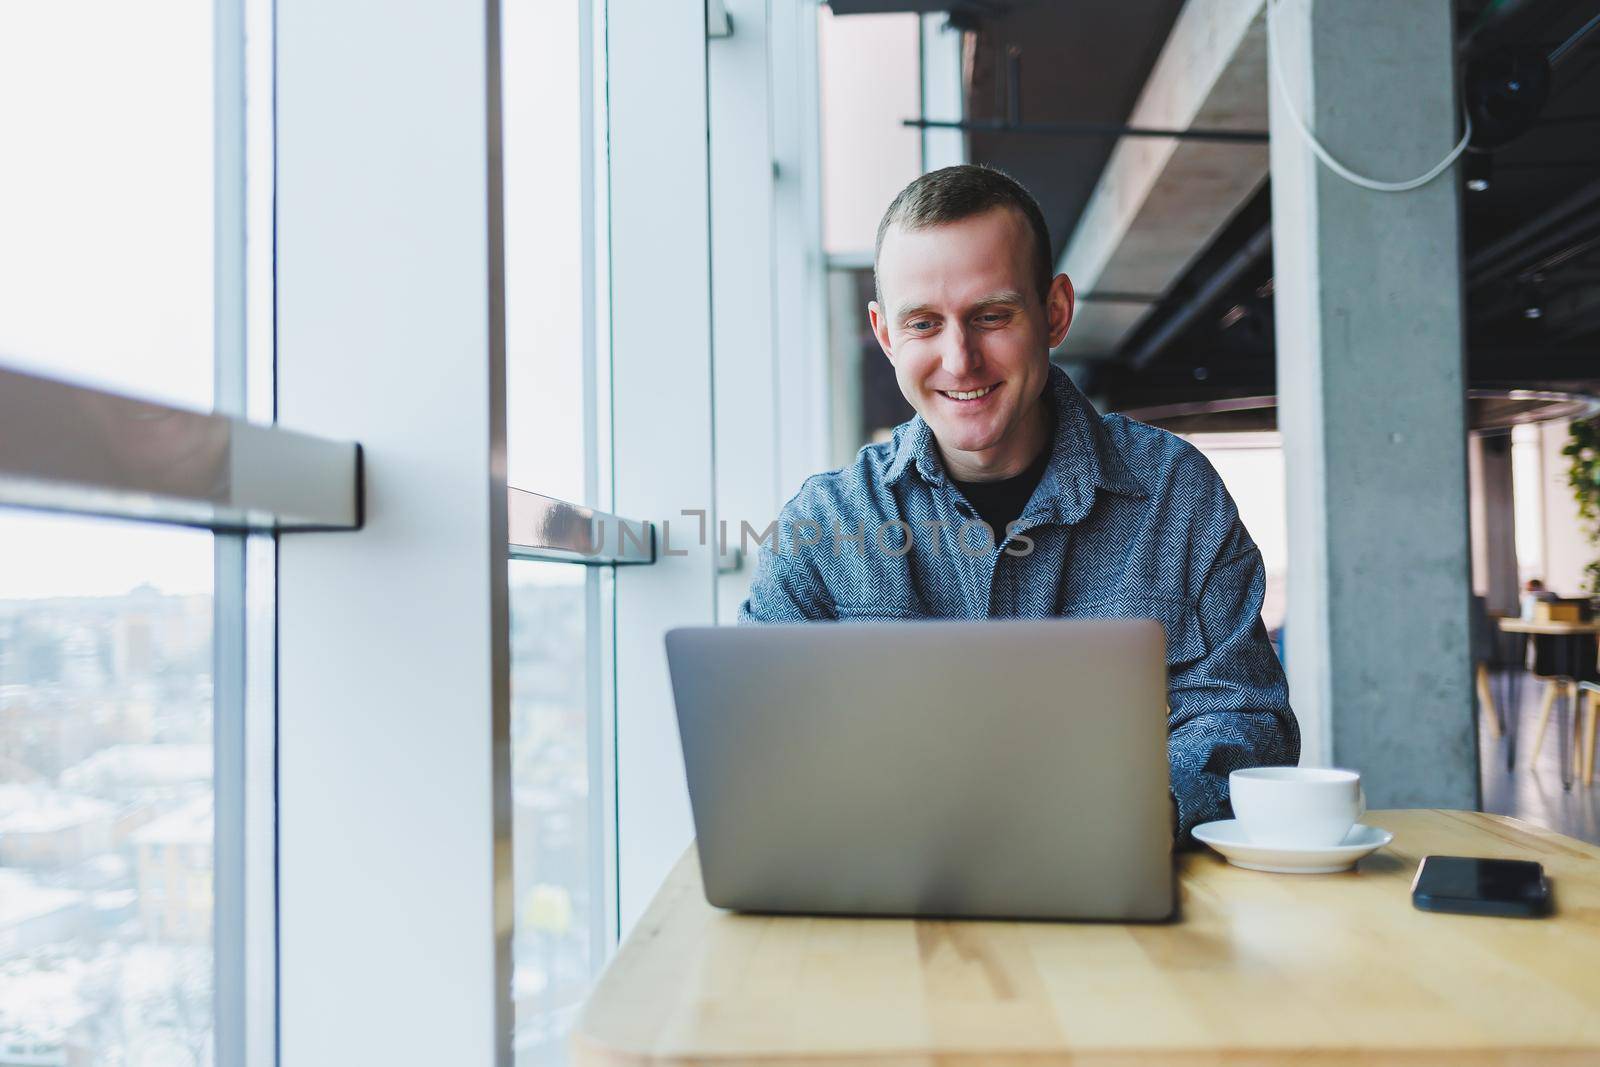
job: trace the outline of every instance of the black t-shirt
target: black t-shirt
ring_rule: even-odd
[[[952,480],[963,496],[971,503],[981,519],[992,528],[997,548],[1004,540],[1007,525],[1019,518],[1041,479],[1049,463],[1052,440],[1047,440],[1046,445],[1037,458],[1021,473],[1012,477],[993,481],[971,482]]]

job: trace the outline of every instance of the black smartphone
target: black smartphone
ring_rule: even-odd
[[[1452,856],[1426,856],[1420,864],[1411,888],[1414,907],[1423,910],[1508,917],[1541,917],[1551,912],[1551,891],[1541,865],[1537,862]]]

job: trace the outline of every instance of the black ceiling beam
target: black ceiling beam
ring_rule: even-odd
[[[1571,345],[1518,347],[1498,345],[1471,347],[1466,365],[1473,386],[1485,382],[1514,385],[1551,381],[1589,380],[1600,386],[1600,360],[1589,347]],[[1140,371],[1115,362],[1089,364],[1122,386],[1217,388],[1247,383],[1271,383],[1275,377],[1275,364],[1270,360],[1247,363],[1213,352],[1196,354],[1196,364],[1208,368],[1205,379],[1194,378],[1194,365],[1163,364]]]
[[[1190,297],[1160,320],[1142,342],[1127,354],[1126,362],[1135,369],[1141,369],[1152,363],[1162,351],[1270,252],[1272,244],[1272,228],[1268,225],[1261,228],[1209,276]]]
[[[1468,377],[1473,385],[1490,383],[1524,387],[1543,382],[1568,381],[1589,381],[1600,385],[1600,362],[1590,349],[1563,347],[1558,349],[1541,348],[1476,350],[1468,361]]]
[[[1600,302],[1567,317],[1563,317],[1557,324],[1556,340],[1560,342],[1573,341],[1595,332],[1600,332]],[[1600,352],[1590,357],[1600,375]]]
[[[1475,287],[1513,272],[1530,262],[1559,249],[1572,240],[1574,225],[1582,224],[1589,216],[1600,213],[1600,181],[1595,181],[1579,189],[1576,193],[1521,225],[1467,259],[1464,272],[1468,286]]]
[[[1474,24],[1466,29],[1463,35],[1462,50],[1469,57],[1479,56],[1501,45],[1508,40],[1524,37],[1534,22],[1548,22],[1552,14],[1557,12],[1567,0],[1496,0],[1483,9]]]

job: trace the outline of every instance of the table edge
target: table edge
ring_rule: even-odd
[[[1328,1067],[1340,1063],[1403,1062],[1411,1060],[1432,1065],[1447,1057],[1460,1066],[1521,1063],[1535,1055],[1543,1062],[1558,1063],[1570,1056],[1584,1063],[1594,1063],[1596,1050],[1565,1046],[1507,1045],[1491,1049],[1431,1047],[1381,1050],[1357,1047],[1310,1049],[1303,1045],[1264,1046],[1233,1049],[1017,1049],[998,1054],[979,1050],[897,1049],[874,1052],[829,1052],[808,1056],[785,1052],[762,1054],[673,1053],[616,1045],[597,1039],[580,1029],[591,1000],[588,996],[566,1041],[573,1065],[644,1067],[663,1065],[698,1067],[718,1061],[791,1067],[800,1060],[813,1060],[837,1067],[883,1063],[957,1065],[1026,1061],[1029,1067],[1110,1063],[1156,1067],[1191,1062],[1213,1064],[1235,1057],[1246,1063],[1273,1063],[1284,1057],[1303,1057]],[[1451,808],[1372,809],[1363,818],[1379,819],[1388,814],[1412,815],[1424,813],[1486,821],[1538,837],[1563,839],[1586,849],[1595,849],[1589,843],[1516,817],[1497,813]],[[694,862],[698,844],[692,840],[657,891],[657,898],[684,862]],[[620,955],[641,927],[638,923],[613,956]],[[1176,854],[1179,863],[1184,856],[1208,854],[1201,848]],[[916,918],[890,918],[886,921],[917,922]],[[640,921],[655,903],[654,896]]]

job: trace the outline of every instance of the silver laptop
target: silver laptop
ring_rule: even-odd
[[[1160,920],[1174,912],[1163,630],[1149,619],[775,625],[676,629],[666,640],[706,896],[716,906],[753,912],[1044,919]]]

